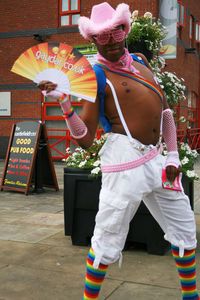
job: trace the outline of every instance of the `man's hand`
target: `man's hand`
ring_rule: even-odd
[[[49,81],[42,81],[37,85],[38,87],[39,88],[40,88],[44,96],[49,96],[54,99],[58,100],[59,98],[63,99],[67,96],[61,92],[60,92],[56,90],[55,90],[57,86],[57,84],[55,84]]]
[[[57,86],[58,85],[54,83],[49,81],[42,81],[37,85],[43,92],[43,90],[47,92],[45,93],[48,93],[55,89]]]
[[[170,165],[166,167],[166,171],[167,179],[171,182],[173,183],[175,179],[179,174],[181,172],[181,168],[180,166],[177,168],[173,166],[170,166]]]

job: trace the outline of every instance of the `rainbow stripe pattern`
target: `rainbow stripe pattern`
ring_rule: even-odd
[[[124,76],[128,77],[135,80],[140,83],[144,85],[149,88],[150,88],[155,92],[156,92],[161,99],[162,103],[163,101],[163,95],[162,93],[157,86],[150,82],[132,73],[128,73],[127,71],[127,73],[116,71],[114,71],[110,69],[105,65],[101,63],[98,61],[96,64],[103,68],[104,68],[110,71],[118,74]]]
[[[95,258],[94,251],[93,253],[92,247],[89,251],[88,257],[87,260],[87,272],[86,276],[84,293],[83,300],[96,299],[97,299],[100,291],[101,286],[103,282],[108,266],[106,265],[100,264],[98,269],[94,269],[93,266],[93,262]]]
[[[199,300],[200,298],[199,298],[196,286],[196,269],[195,254],[195,250],[185,250],[184,256],[181,258],[179,255],[179,248],[172,245],[171,247],[172,251],[172,254],[176,263],[177,268],[179,273],[180,283],[181,281],[182,294],[183,300]]]

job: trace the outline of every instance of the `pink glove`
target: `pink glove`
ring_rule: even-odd
[[[170,166],[175,166],[177,169],[181,164],[179,159],[179,155],[177,149],[177,140],[176,129],[173,116],[171,110],[169,109],[165,109],[163,112],[163,135],[166,145],[168,153],[168,154],[165,167]]]

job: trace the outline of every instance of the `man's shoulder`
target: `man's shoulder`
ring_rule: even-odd
[[[131,55],[134,61],[136,61],[146,66],[147,66],[148,62],[145,56],[141,53],[131,53]]]

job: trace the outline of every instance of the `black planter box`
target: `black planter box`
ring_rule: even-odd
[[[101,178],[96,179],[88,178],[90,171],[85,170],[81,169],[69,168],[64,168],[64,213],[65,235],[70,235],[72,239],[72,243],[75,245],[85,246],[90,244],[90,240],[93,234],[96,212],[97,214],[99,199],[99,194],[101,186]]]
[[[96,179],[92,178],[87,178],[91,171],[87,170],[70,168],[64,168],[64,221],[65,235],[71,236],[72,242],[73,245],[86,246],[90,245],[90,241],[93,233],[95,222],[95,217],[98,210],[99,197],[99,193],[101,186],[101,178]],[[150,254],[163,255],[168,250],[170,246],[168,242],[164,240],[164,233],[157,222],[150,213],[142,201],[137,212],[131,222],[129,232],[127,238],[126,245],[133,243],[139,243],[146,246],[147,252]],[[186,194],[189,196],[192,208],[193,208],[193,183],[184,178],[182,181]]]

